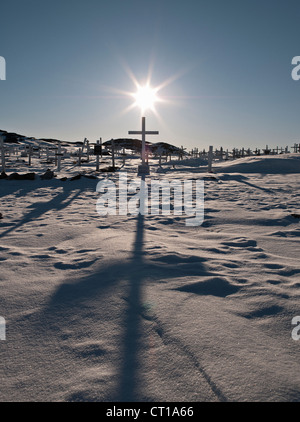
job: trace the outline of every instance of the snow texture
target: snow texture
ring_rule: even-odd
[[[1,287],[0,315],[6,321],[6,340],[0,340],[0,401],[192,401],[196,402],[239,401],[300,401],[300,342],[292,338],[292,319],[300,313],[299,214],[300,154],[252,157],[227,162],[214,163],[212,175],[188,160],[176,163],[175,168],[165,162],[165,172],[155,173],[156,164],[152,165],[150,178],[187,179],[203,178],[205,185],[205,220],[200,227],[185,226],[185,216],[159,215],[99,216],[96,211],[96,184],[103,176],[116,181],[118,173],[109,173],[105,176],[97,175],[97,180],[88,177],[70,178],[78,173],[78,167],[62,165],[62,172],[53,179],[15,180],[0,179],[1,205],[0,235]],[[122,170],[136,177],[137,161],[128,159]],[[31,169],[41,175],[48,169],[35,160]],[[30,171],[24,165],[17,168],[7,167],[7,173]]]

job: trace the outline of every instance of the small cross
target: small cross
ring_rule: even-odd
[[[294,153],[298,152],[297,151],[297,145],[295,142],[294,146],[290,147],[293,149],[294,149]]]

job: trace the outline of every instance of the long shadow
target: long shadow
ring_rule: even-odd
[[[42,184],[38,184],[36,180],[9,180],[3,179],[1,180],[0,181],[0,199],[13,194],[17,197],[20,197],[25,196],[31,191],[33,191],[38,188],[42,187]]]
[[[247,181],[247,177],[242,175],[224,174],[223,174],[221,178],[221,180],[232,180],[240,182],[245,184],[256,189],[258,189],[268,193],[272,193],[273,191],[272,189],[268,188],[264,188],[256,185]]]
[[[125,333],[123,343],[123,353],[120,384],[119,391],[117,395],[117,400],[129,402],[138,400],[138,378],[139,356],[141,333],[142,290],[143,274],[142,268],[144,264],[143,260],[144,250],[144,216],[139,212],[137,220],[137,227],[131,262],[130,264],[136,269],[131,274],[129,281],[128,306],[126,314],[126,320],[124,325],[125,329]],[[142,194],[141,201],[145,198]],[[143,208],[143,203],[139,205]]]
[[[81,189],[76,189],[74,194],[74,190],[67,189],[66,185],[63,185],[63,191],[59,193],[53,198],[49,201],[36,202],[29,206],[32,210],[29,212],[17,223],[1,233],[0,234],[0,238],[4,237],[11,232],[21,227],[27,223],[32,221],[40,217],[44,214],[50,210],[53,211],[53,210],[58,211],[66,207],[81,193]]]
[[[111,303],[107,298],[114,295],[121,281],[127,281],[128,292],[122,295],[126,302],[126,307],[125,317],[120,326],[124,329],[121,339],[121,365],[119,369],[118,386],[113,394],[113,401],[138,401],[138,367],[139,353],[141,345],[142,282],[149,274],[153,273],[155,278],[165,278],[175,276],[175,271],[161,272],[159,265],[144,262],[143,258],[144,252],[144,217],[140,212],[137,216],[136,233],[132,251],[132,255],[129,261],[119,261],[116,265],[115,261],[108,266],[101,266],[101,269],[87,278],[76,281],[72,280],[59,286],[50,299],[41,313],[36,314],[32,329],[46,330],[41,321],[47,321],[47,336],[52,335],[60,337],[62,327],[67,327],[72,318],[73,314],[78,316],[83,315],[91,298],[97,297],[97,301],[106,298],[105,308],[109,311]],[[79,395],[71,398],[76,401],[83,398]]]
[[[144,216],[140,213],[137,217],[136,232],[130,259],[110,262],[108,266],[102,265],[100,259],[98,270],[93,271],[88,277],[71,279],[60,285],[53,294],[42,310],[34,314],[32,321],[31,328],[34,332],[38,331],[49,340],[53,338],[53,344],[66,343],[63,337],[65,331],[72,332],[75,337],[72,341],[67,343],[71,350],[75,345],[75,339],[77,335],[84,338],[103,338],[104,345],[111,334],[105,327],[110,326],[110,320],[118,333],[116,339],[121,348],[113,353],[118,361],[117,382],[98,398],[105,401],[122,402],[135,402],[140,400],[140,358],[143,347],[142,341],[143,285],[149,278],[153,282],[163,283],[172,278],[209,275],[203,263],[205,259],[193,261],[189,258],[176,257],[176,266],[173,259],[170,264],[169,257],[155,257],[154,262],[145,255],[145,237]],[[67,400],[76,401],[90,401],[89,393],[81,390],[69,395]],[[124,315],[122,303],[125,298],[126,307]],[[77,366],[74,361],[74,371]],[[99,322],[99,326],[94,323]]]

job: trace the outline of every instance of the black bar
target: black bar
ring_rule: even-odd
[[[101,155],[102,151],[102,147],[101,145],[97,145],[95,146],[94,147],[94,155]]]

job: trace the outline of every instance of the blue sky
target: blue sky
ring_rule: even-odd
[[[179,146],[205,148],[211,145],[227,148],[239,147],[290,146],[300,141],[299,132],[300,82],[291,79],[292,57],[300,55],[299,33],[300,9],[299,0],[185,0],[84,0],[12,0],[1,3],[1,22],[0,55],[6,59],[6,81],[0,81],[0,129],[17,132],[28,136],[52,138],[75,141],[86,137],[91,140],[128,137],[128,130],[140,130],[140,109],[134,108],[128,109],[134,100],[125,92],[136,92],[133,76],[141,85],[151,74],[151,86],[162,86],[158,94],[164,101],[156,104],[156,114],[150,110],[145,112],[148,130],[159,130],[159,136],[148,137],[148,140],[169,142]]]

